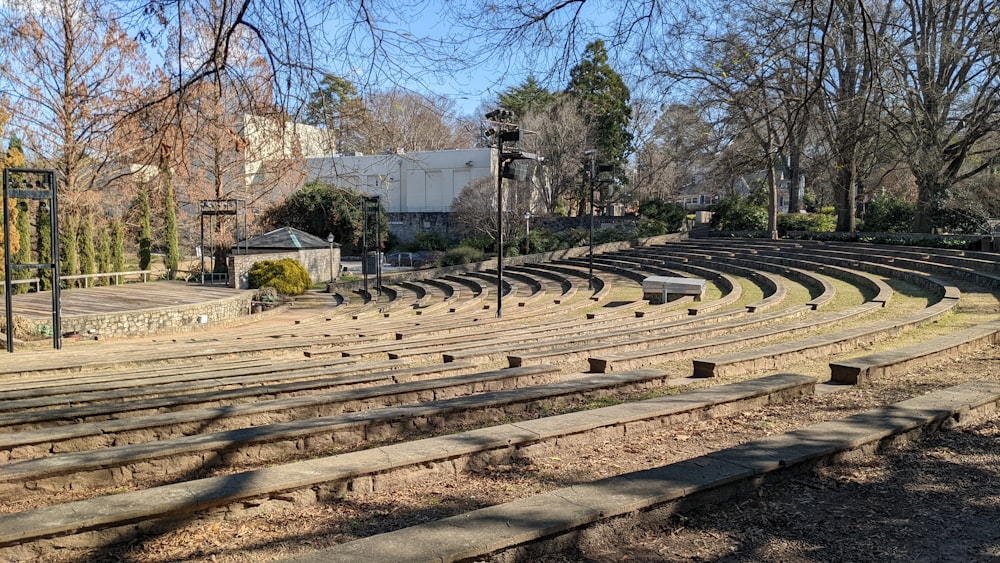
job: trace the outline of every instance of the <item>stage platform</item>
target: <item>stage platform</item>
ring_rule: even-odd
[[[123,338],[169,332],[177,332],[193,326],[230,321],[250,315],[254,290],[241,290],[221,286],[199,285],[176,281],[157,281],[102,287],[65,289],[61,291],[61,327],[63,333],[98,338]],[[36,327],[39,334],[51,333],[52,313],[52,296],[50,292],[11,295],[13,314],[30,320]],[[0,300],[0,309],[5,309],[6,300]]]

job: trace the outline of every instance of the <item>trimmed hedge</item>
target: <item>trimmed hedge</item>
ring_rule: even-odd
[[[248,281],[250,289],[259,289],[265,287],[273,287],[279,293],[285,295],[300,295],[312,286],[312,281],[309,274],[303,265],[296,260],[291,258],[274,261],[267,260],[255,263],[250,269],[248,276]]]

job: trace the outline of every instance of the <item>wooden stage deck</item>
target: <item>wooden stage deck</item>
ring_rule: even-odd
[[[136,283],[106,287],[65,289],[60,292],[62,317],[143,310],[209,302],[230,297],[245,291],[221,286],[205,286],[173,281],[156,281],[145,283]],[[32,318],[52,318],[52,296],[50,292],[12,295],[12,310],[14,314]],[[0,299],[0,310],[5,314],[5,299]]]

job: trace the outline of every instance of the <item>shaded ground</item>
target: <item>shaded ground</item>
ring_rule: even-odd
[[[891,448],[886,454],[822,468],[814,474],[763,487],[755,497],[731,504],[676,514],[664,525],[624,529],[607,527],[579,547],[541,561],[702,561],[735,562],[768,561],[797,562],[838,561],[865,562],[985,562],[1000,561],[1000,417],[979,425],[929,436],[916,448]]]

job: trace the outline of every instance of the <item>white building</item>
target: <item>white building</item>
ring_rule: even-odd
[[[472,179],[491,175],[491,152],[489,148],[442,151],[426,151],[365,156],[332,155],[306,159],[308,170],[307,181],[319,179],[335,185],[353,188],[363,193],[380,196],[388,213],[440,213],[449,212],[453,201]]]
[[[247,186],[258,180],[258,175],[267,171],[266,163],[282,162],[286,163],[294,159],[318,157],[330,153],[334,143],[333,133],[314,126],[253,115],[243,115],[238,128],[240,137],[244,140],[243,149],[244,175]]]

